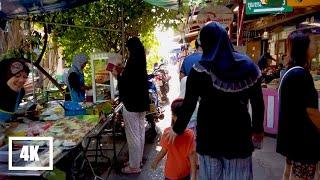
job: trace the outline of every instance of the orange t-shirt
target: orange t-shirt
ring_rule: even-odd
[[[178,179],[180,179],[186,177],[190,175],[190,165],[189,156],[194,150],[195,152],[195,139],[193,131],[189,129],[186,129],[184,133],[182,135],[178,135],[175,139],[174,143],[172,144],[169,143],[167,138],[161,138],[160,143],[163,148],[167,149],[167,158],[165,166],[165,177],[173,180]],[[171,128],[171,127],[165,129],[164,134],[168,133]]]

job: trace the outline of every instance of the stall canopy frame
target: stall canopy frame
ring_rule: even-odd
[[[98,0],[43,0],[0,0],[0,18],[10,19],[18,17],[28,16],[34,14],[43,14],[55,12],[69,9],[96,1]]]
[[[31,15],[44,14],[51,13],[74,8],[83,5],[94,2],[99,0],[58,0],[54,1],[42,0],[0,0],[0,17],[1,21],[5,20],[5,21],[18,19],[23,20],[29,21]],[[124,10],[122,6],[121,11],[122,11],[121,24],[122,25],[121,30],[115,29],[110,29],[98,27],[72,25],[59,23],[45,22],[38,22],[36,23],[47,24],[62,26],[77,28],[81,28],[97,30],[108,31],[114,31],[122,33],[122,57],[124,57],[124,53],[125,29],[123,20],[124,20],[123,14]],[[61,90],[61,86],[57,88]]]

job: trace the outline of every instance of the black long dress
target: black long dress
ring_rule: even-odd
[[[290,71],[287,75],[283,77],[279,92],[279,99],[280,103],[279,108],[279,122],[277,144],[277,152],[287,157],[288,159],[296,161],[313,162],[320,160],[320,134],[315,126],[310,119],[306,111],[306,108],[313,108],[318,109],[318,94],[314,86],[314,82],[310,73],[302,68],[298,68]]]

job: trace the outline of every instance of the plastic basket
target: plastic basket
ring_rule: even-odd
[[[82,115],[86,115],[87,113],[86,109],[82,107],[79,103],[70,101],[65,101],[64,104],[65,116],[71,116]]]

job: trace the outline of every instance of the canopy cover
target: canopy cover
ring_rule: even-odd
[[[30,14],[50,13],[51,12],[59,11],[72,8],[78,6],[95,1],[97,0],[0,0],[0,18],[12,18],[22,16],[26,16]]]
[[[178,9],[179,7],[180,6],[188,4],[188,3],[193,0],[144,0],[144,1],[156,6],[157,6],[170,9]]]

